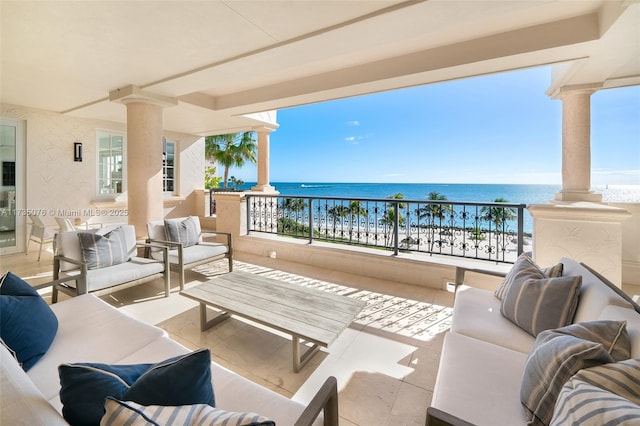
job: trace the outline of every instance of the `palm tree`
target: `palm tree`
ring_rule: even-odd
[[[395,206],[397,206],[398,214],[398,228],[404,227],[405,219],[400,211],[405,208],[405,203],[396,203],[390,202],[386,204],[387,209],[385,211],[383,216],[379,222],[386,226],[385,239],[385,243],[390,240],[390,245],[394,245],[394,238],[395,234],[393,231],[395,228],[395,214],[396,210]],[[397,193],[386,198],[391,199],[396,199],[394,200],[404,199],[404,195],[401,193]]]
[[[230,184],[232,185],[234,190],[236,190],[243,185],[244,185],[244,181],[234,177],[236,176],[231,176],[229,179]]]
[[[279,218],[278,221],[278,227],[280,232],[290,231],[292,233],[296,233],[304,231],[305,229],[304,225],[300,223],[301,221],[301,212],[305,211],[306,205],[304,199],[298,198],[285,198],[280,204],[280,210],[278,213]]]
[[[335,205],[327,210],[327,215],[332,218],[333,229],[333,233],[335,237],[335,235],[338,223],[341,219],[349,216],[350,212],[350,208],[341,204],[339,205]]]
[[[304,200],[300,198],[287,198],[282,201],[281,205],[281,209],[285,211],[299,212],[304,210],[306,204]]]
[[[515,209],[495,206],[486,206],[481,209],[480,213],[484,219],[491,222],[495,224],[496,228],[496,231],[501,229],[507,222],[516,219],[516,213]],[[495,203],[507,203],[508,201],[503,198],[498,198],[492,201]]]
[[[350,233],[349,231],[350,242],[352,239],[353,233],[353,229],[354,225],[360,216],[367,217],[367,210],[363,207],[361,201],[351,200],[348,208],[348,212],[350,219]]]
[[[418,209],[417,213],[419,218],[427,220],[430,236],[429,235],[430,245],[430,251],[433,251],[435,242],[436,220],[440,220],[445,219],[446,215],[451,214],[453,210],[450,205],[437,203],[428,203],[423,207]],[[428,201],[444,201],[448,200],[446,196],[436,191],[432,191],[427,196]]]
[[[209,136],[205,137],[205,155],[208,160],[217,162],[224,167],[223,187],[227,189],[229,177],[229,168],[233,166],[238,167],[242,167],[246,161],[256,163],[256,155],[257,145],[252,132],[245,132],[241,133],[237,133]]]

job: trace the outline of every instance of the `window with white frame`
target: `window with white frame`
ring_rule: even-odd
[[[163,192],[174,194],[175,192],[175,168],[176,146],[176,142],[163,139]]]
[[[98,195],[102,196],[123,193],[125,189],[125,178],[124,174],[125,168],[124,147],[125,139],[123,134],[104,131],[97,131],[97,143],[98,147],[97,151],[98,159],[97,163],[98,189]]]

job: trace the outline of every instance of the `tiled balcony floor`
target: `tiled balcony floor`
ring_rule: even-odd
[[[170,298],[162,298],[162,280],[107,295],[103,299],[139,319],[163,328],[177,341],[191,349],[210,347],[214,361],[272,390],[304,403],[308,402],[328,375],[338,378],[341,425],[423,425],[426,409],[430,402],[439,360],[443,336],[449,325],[453,295],[447,292],[320,269],[269,258],[259,258],[236,253],[235,268],[346,295],[367,300],[368,305],[349,328],[327,349],[323,349],[297,374],[292,371],[291,341],[289,336],[234,317],[204,332],[200,332],[198,307],[196,303],[179,295],[176,274],[172,276],[172,294]],[[29,255],[2,256],[2,270],[10,270],[35,284],[51,280],[52,260],[50,250],[37,262],[37,252],[33,250]],[[220,261],[204,265],[186,274],[188,287],[226,272],[226,261]],[[51,292],[43,292],[45,298]]]

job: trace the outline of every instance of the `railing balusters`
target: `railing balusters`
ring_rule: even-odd
[[[494,262],[513,262],[524,250],[524,224],[525,204],[493,203],[480,203],[427,200],[380,199],[247,194],[247,232],[262,232],[307,239],[310,245],[316,240],[391,250],[395,256],[402,251],[409,251],[486,260]]]

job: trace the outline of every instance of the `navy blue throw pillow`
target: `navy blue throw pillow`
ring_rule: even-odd
[[[58,320],[49,306],[32,286],[11,272],[7,272],[0,282],[0,337],[3,341],[15,354],[24,371],[28,371],[46,352],[50,346],[56,334],[58,327]]]
[[[162,405],[173,406],[197,404],[205,404],[215,406],[210,367],[210,352],[207,348],[189,354],[177,356],[156,364],[118,365],[111,365],[96,363],[85,363],[63,364],[58,367],[61,385],[60,398],[63,405],[63,418],[73,426],[88,425],[98,425],[105,412],[104,406],[107,397],[134,402],[144,405]]]

